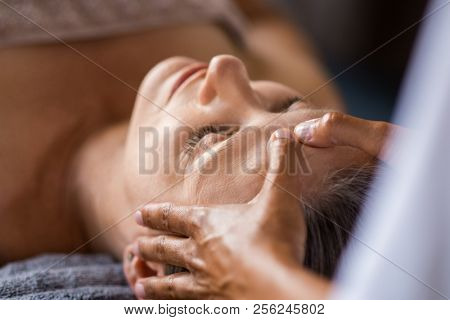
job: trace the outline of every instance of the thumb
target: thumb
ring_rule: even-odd
[[[297,125],[294,131],[295,135],[301,142],[310,146],[317,147],[348,146],[357,148],[375,157],[379,157],[384,145],[386,139],[390,131],[397,126],[385,122],[365,120],[338,112],[330,112],[319,118],[306,121]]]
[[[299,202],[300,188],[301,190],[299,175],[301,171],[300,162],[297,155],[302,156],[301,149],[302,145],[297,143],[288,129],[279,129],[272,134],[268,144],[268,150],[269,166],[263,186],[258,196],[258,202],[262,202],[275,210],[283,204],[284,207],[294,206],[298,206]]]

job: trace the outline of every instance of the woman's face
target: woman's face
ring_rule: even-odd
[[[140,87],[129,129],[125,152],[126,180],[126,190],[133,206],[143,203],[169,201],[180,204],[205,204],[236,203],[249,201],[257,194],[262,185],[267,166],[266,145],[271,133],[279,127],[293,127],[303,121],[319,117],[327,110],[310,106],[297,98],[302,94],[281,84],[268,81],[250,81],[244,64],[237,58],[230,56],[216,56],[207,64],[183,57],[170,58],[156,65],[146,76]],[[299,144],[296,151],[299,161],[295,172],[301,180],[302,192],[313,192],[327,172],[353,164],[366,162],[369,158],[363,153],[350,147],[339,147],[323,149],[311,148]]]

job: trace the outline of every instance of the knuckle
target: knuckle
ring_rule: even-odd
[[[166,242],[166,238],[165,236],[161,236],[156,239],[154,246],[155,253],[158,259],[162,259],[164,257],[165,251]]]
[[[159,291],[158,282],[154,281],[151,277],[150,279],[147,279],[144,284],[145,292],[146,295],[148,299],[158,299],[159,293]]]
[[[339,125],[343,120],[345,115],[339,112],[327,112],[322,118],[321,122],[321,126],[325,133],[330,134],[335,127]]]
[[[170,298],[168,299],[173,299],[176,297],[175,286],[175,279],[176,275],[175,274],[167,276],[164,287],[167,293],[167,296]]]
[[[171,203],[165,203],[161,205],[160,213],[161,215],[161,221],[162,227],[167,228],[169,227],[169,217],[171,213],[173,210],[173,204]]]

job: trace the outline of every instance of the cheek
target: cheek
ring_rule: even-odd
[[[205,176],[201,178],[198,188],[193,192],[190,193],[196,204],[229,204],[246,203],[253,199],[260,190],[263,182],[263,178],[256,174],[251,175],[243,175],[237,176],[225,175]]]
[[[202,197],[201,201],[212,201],[208,199],[213,199],[215,203],[227,204],[238,203],[245,203],[250,201],[259,193],[264,182],[267,165],[266,140],[260,135],[248,137],[243,135],[241,140],[235,142],[234,149],[228,149],[226,154],[222,154],[223,158],[220,167],[220,171],[216,176],[206,177],[203,182],[203,185],[199,193]]]
[[[157,196],[159,200],[164,197],[169,201],[177,201],[175,195],[180,195],[181,183],[177,183],[180,177],[182,169],[178,160],[177,153],[175,149],[178,145],[171,134],[165,134],[164,128],[146,127],[142,125],[140,130],[137,128],[130,128],[130,134],[126,145],[124,161],[125,174],[124,179],[125,189],[130,200],[136,204],[151,200]],[[175,193],[173,189],[179,190]]]

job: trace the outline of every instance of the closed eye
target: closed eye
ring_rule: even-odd
[[[191,133],[184,146],[184,150],[187,154],[191,154],[195,148],[201,141],[204,137],[211,133],[220,134],[230,137],[240,129],[236,126],[230,125],[209,125],[207,126],[201,127],[195,130]],[[286,99],[271,106],[270,112],[277,113],[281,113],[288,112],[290,107],[299,102],[303,102],[306,100],[299,96],[293,96]]]
[[[221,134],[226,136],[230,136],[234,134],[238,130],[237,126],[225,125],[210,125],[201,127],[192,132],[186,142],[184,146],[184,150],[189,154],[193,151],[197,144],[207,135],[211,133]]]
[[[298,102],[303,102],[306,100],[305,99],[299,96],[293,96],[295,97],[290,97],[275,104],[271,106],[270,111],[270,112],[277,113],[281,113],[288,112],[290,107],[294,104]]]

